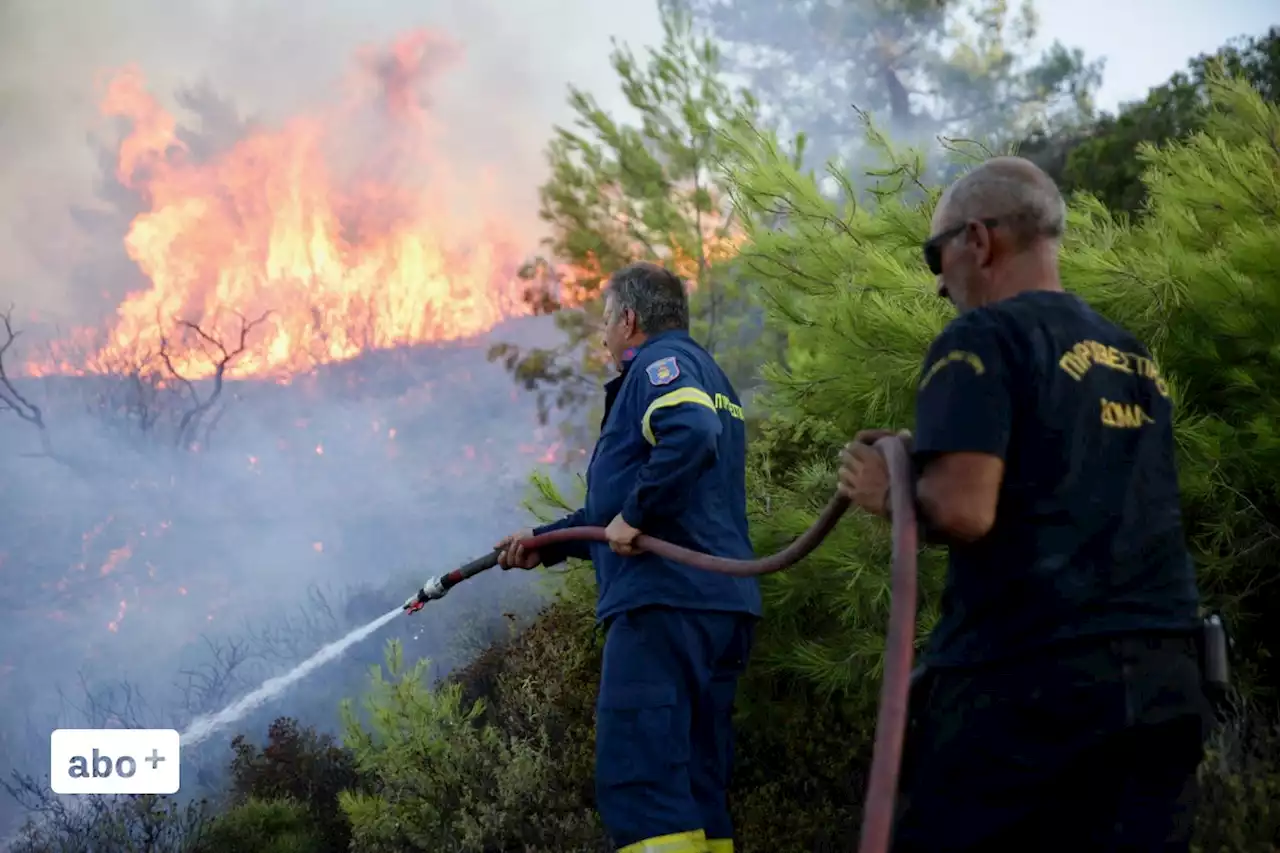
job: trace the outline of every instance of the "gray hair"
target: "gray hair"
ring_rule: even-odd
[[[638,329],[646,335],[671,330],[689,330],[689,307],[685,284],[678,276],[660,265],[646,262],[636,262],[616,271],[611,277],[605,289],[606,299],[612,295],[614,312],[629,310],[635,312]]]
[[[951,227],[970,220],[1001,219],[1024,246],[1039,237],[1060,240],[1065,231],[1067,207],[1054,180],[1031,161],[1018,157],[998,157],[987,161],[960,178],[945,193],[939,205],[944,205],[945,221],[942,228]]]

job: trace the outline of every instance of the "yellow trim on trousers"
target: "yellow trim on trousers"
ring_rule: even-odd
[[[703,829],[692,831],[665,835],[642,840],[619,849],[618,853],[707,853],[707,843]]]
[[[733,853],[734,848],[732,839],[707,839],[707,853]]]

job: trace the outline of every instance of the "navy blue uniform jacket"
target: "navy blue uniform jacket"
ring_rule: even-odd
[[[649,337],[619,376],[607,383],[604,420],[588,470],[585,507],[557,522],[535,529],[535,534],[573,526],[607,526],[617,514],[642,532],[692,549],[722,557],[749,559],[754,556],[748,535],[745,488],[746,440],[742,406],[734,389],[712,357],[685,332],[671,331]],[[648,553],[626,558],[614,553],[606,543],[573,542],[543,550],[543,565],[553,565],[569,557],[593,560],[598,584],[597,618],[604,621],[623,611],[651,605],[762,615],[758,580],[736,578],[687,567]]]

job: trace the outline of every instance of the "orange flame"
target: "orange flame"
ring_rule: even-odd
[[[432,158],[433,122],[421,103],[421,86],[458,58],[458,48],[437,35],[420,30],[399,38],[384,51],[362,51],[345,98],[321,113],[296,117],[273,129],[259,129],[215,157],[203,160],[184,142],[177,120],[147,91],[141,71],[129,66],[110,78],[101,106],[104,114],[129,120],[131,130],[118,147],[117,180],[139,193],[149,208],[133,220],[125,241],[128,253],[151,283],[149,288],[131,293],[120,305],[105,339],[72,363],[67,347],[28,367],[32,373],[113,371],[126,364],[158,371],[157,355],[164,350],[176,372],[190,379],[212,376],[223,354],[237,349],[244,318],[267,317],[246,336],[245,350],[226,366],[227,376],[283,375],[354,357],[363,350],[470,337],[485,332],[501,320],[527,312],[517,274],[522,241],[507,221],[469,212],[484,187],[468,185]]]
[[[106,560],[100,568],[99,572],[100,576],[105,576],[112,573],[123,562],[129,559],[132,555],[132,547],[128,544],[110,551]]]
[[[710,268],[734,259],[748,239],[746,232],[734,225],[720,226],[710,220],[702,224],[700,245],[688,252],[673,235],[656,259],[686,282],[691,292],[696,291],[704,268]],[[534,281],[534,288],[554,289],[556,302],[563,307],[576,308],[598,297],[609,280],[610,271],[606,271],[595,252],[587,251],[578,264],[563,263],[543,266],[529,270],[529,278]],[[649,258],[655,254],[640,242],[625,238],[621,241],[628,246],[634,258]]]
[[[107,624],[108,630],[113,633],[117,633],[126,613],[128,608],[126,600],[120,600],[118,606],[116,618]]]

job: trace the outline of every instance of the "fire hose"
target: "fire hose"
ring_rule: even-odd
[[[913,660],[916,613],[918,539],[908,451],[899,437],[882,438],[874,444],[887,460],[890,478],[890,504],[892,527],[891,603],[878,716],[858,853],[888,853],[907,717],[907,706]],[[635,548],[699,569],[739,577],[755,577],[784,570],[812,552],[830,533],[851,503],[838,492],[829,502],[813,525],[783,550],[771,556],[750,560],[738,560],[703,554],[642,533],[636,539]],[[403,605],[406,613],[417,613],[428,601],[438,600],[459,583],[497,565],[500,551],[495,550],[427,583]],[[576,527],[553,531],[522,540],[521,545],[531,551],[568,541],[607,541],[604,527]]]

